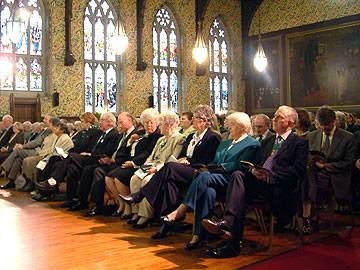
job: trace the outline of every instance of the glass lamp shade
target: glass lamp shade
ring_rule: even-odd
[[[259,41],[258,48],[253,60],[253,63],[256,69],[260,72],[264,71],[267,66],[267,59],[261,43],[259,39]]]
[[[116,33],[111,39],[110,44],[112,48],[112,49],[116,55],[122,55],[127,48],[128,46],[128,38],[125,32],[124,26],[122,24],[119,19],[117,26],[117,30]]]
[[[207,48],[206,46],[201,32],[199,32],[196,39],[195,46],[193,49],[193,57],[198,64],[202,64],[207,58],[208,55]]]
[[[128,38],[125,33],[123,34],[116,35],[111,38],[111,45],[112,49],[116,55],[122,55],[127,48],[128,46]]]

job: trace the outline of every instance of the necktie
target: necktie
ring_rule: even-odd
[[[106,135],[106,133],[103,133],[101,137],[99,139],[95,145],[92,150],[93,153],[97,147],[102,141],[105,137]]]
[[[6,128],[1,135],[0,140],[0,141],[4,138],[7,131]]]
[[[259,135],[259,140],[257,140],[261,143],[263,139],[263,136],[261,135]]]
[[[322,147],[322,152],[326,155],[324,156],[328,156],[330,149],[330,135],[326,134],[325,136],[325,140]]]
[[[272,154],[274,154],[280,149],[283,142],[284,141],[282,137],[280,136],[278,136],[275,141],[274,146],[273,144]]]
[[[112,159],[114,159],[115,161],[116,155],[122,144],[126,138],[127,137],[126,134],[124,134],[118,144],[117,148],[114,153],[113,152]]]

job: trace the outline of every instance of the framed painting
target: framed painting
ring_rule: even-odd
[[[261,112],[274,111],[281,103],[283,98],[282,93],[282,61],[281,36],[266,38],[261,40],[264,51],[268,61],[267,67],[264,71],[260,72],[256,70],[253,64],[253,59],[256,53],[258,43],[258,39],[250,41],[251,77],[251,101],[252,111],[257,112]]]
[[[286,40],[287,62],[288,93],[292,106],[297,107],[318,107],[325,104],[335,107],[349,109],[360,109],[360,104],[360,22],[355,23],[346,24],[287,35]]]

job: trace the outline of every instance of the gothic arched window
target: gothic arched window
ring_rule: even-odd
[[[12,91],[34,91],[38,92],[44,90],[44,39],[43,35],[44,31],[45,19],[43,3],[39,0],[24,0],[20,1],[8,0],[0,0],[0,16],[1,20],[0,45],[0,62],[9,64],[12,63],[12,68],[13,72],[8,72],[0,71],[0,89]]]
[[[110,38],[114,35],[117,22],[116,12],[108,0],[90,0],[85,10],[84,23],[84,59],[85,65],[84,69],[85,91],[85,111],[90,112],[101,112],[105,110],[112,112],[117,112],[117,101],[120,91],[120,57],[116,56],[110,45]]]
[[[179,47],[178,28],[174,17],[170,10],[166,7],[162,7],[156,14],[153,24],[153,85],[154,107],[160,111],[167,110],[178,111],[178,100],[180,84],[179,73],[180,68],[179,67],[180,63],[179,58]]]
[[[229,44],[226,32],[224,27],[218,17],[213,22],[213,23],[210,29],[209,38],[209,59],[210,67],[209,65],[210,83],[210,99],[211,105],[215,113],[227,112],[228,108],[228,96],[231,88],[230,73]]]

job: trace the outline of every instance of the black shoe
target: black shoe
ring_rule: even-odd
[[[72,200],[71,201],[67,201],[60,205],[60,208],[69,208],[77,204],[79,202]]]
[[[5,184],[0,186],[0,189],[14,189],[16,187],[15,182],[16,181],[9,181]]]
[[[219,235],[221,235],[225,240],[229,240],[233,238],[233,235],[231,227],[229,226],[225,220],[222,220],[218,222],[214,222],[214,221],[208,219],[204,219],[202,222],[202,224],[205,230],[212,234]]]
[[[50,185],[48,181],[46,180],[47,181],[43,181],[35,184],[35,187],[39,190],[44,191],[53,192],[57,190],[57,185]]]
[[[45,202],[49,200],[48,197],[41,194],[37,194],[33,196],[32,195],[32,199],[39,202]]]
[[[303,218],[303,223],[302,234],[305,235],[310,235],[314,232],[313,231],[310,220],[309,218]]]
[[[182,221],[185,219],[185,216],[179,218],[173,219],[175,220],[170,220],[168,216],[168,215],[164,216],[161,216],[160,219],[162,223],[170,225],[173,225]]]
[[[21,192],[31,192],[35,190],[35,186],[33,182],[29,181],[27,181],[27,183],[20,189],[18,190]]]
[[[82,204],[81,202],[77,202],[76,204],[68,208],[68,211],[77,211],[84,210],[88,208],[88,205]]]
[[[128,220],[128,219],[132,218],[132,214],[125,214],[123,213],[120,217],[121,220]]]
[[[203,239],[199,239],[198,241],[194,242],[189,242],[185,244],[184,249],[188,251],[196,249],[202,247],[204,243]]]
[[[96,216],[101,214],[101,209],[99,209],[99,208],[95,206],[95,207],[92,208],[83,215],[86,217],[91,217]]]
[[[150,237],[153,239],[161,239],[166,237],[168,232],[172,231],[173,225],[169,225],[164,223],[161,227],[160,230]]]
[[[226,242],[215,248],[209,249],[206,251],[207,255],[213,258],[228,258],[235,257],[239,255],[241,250],[241,243],[234,241],[226,241]]]
[[[119,197],[123,199],[123,200],[129,204],[136,203],[140,203],[144,197],[141,193],[142,192],[137,192],[129,195],[125,195],[119,194]]]
[[[135,218],[137,219],[131,219],[127,221],[127,224],[132,225],[137,223],[140,218],[140,217]]]
[[[133,224],[132,227],[134,229],[143,229],[149,226],[151,221],[149,221],[151,220],[147,221],[141,224]]]

